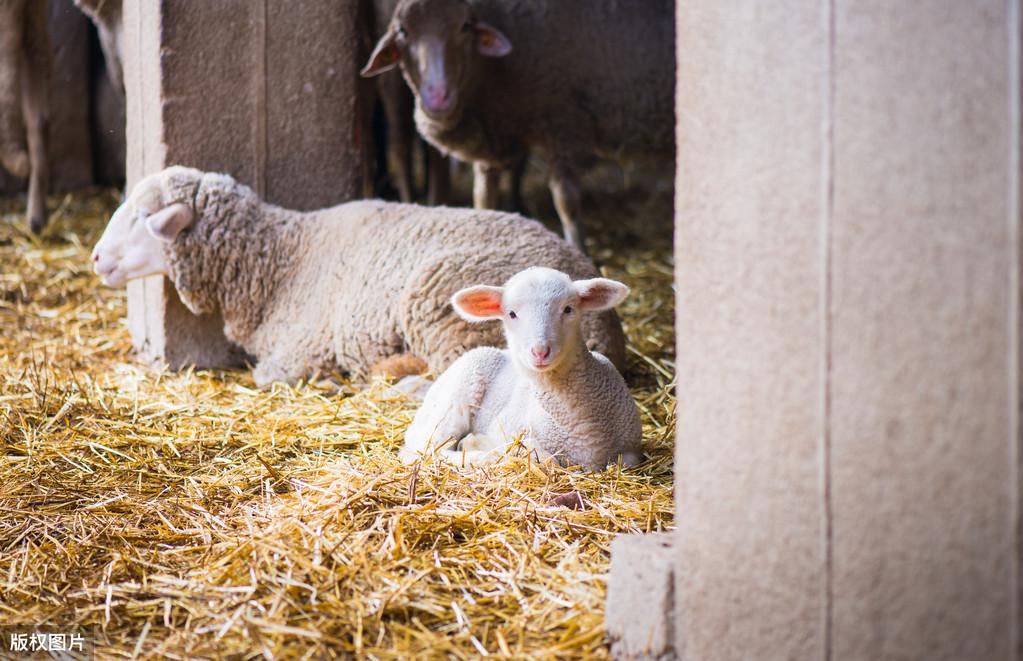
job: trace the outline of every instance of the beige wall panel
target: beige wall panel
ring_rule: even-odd
[[[361,189],[362,147],[354,101],[358,98],[357,3],[323,0],[287,4],[281,0],[221,0],[199,3],[188,0],[150,1],[125,5],[125,80],[127,99],[128,187],[144,176],[174,163],[229,173],[273,202],[298,208],[317,208],[350,199]],[[155,278],[129,286],[129,321],[135,346],[146,359],[163,359],[173,368],[194,364],[200,367],[239,364],[244,356],[223,337],[218,315],[194,316],[181,304],[169,282]]]
[[[1010,427],[1010,374],[1010,343],[1019,319],[1010,320],[1010,276],[1015,268],[1009,203],[1011,189],[1019,183],[1010,177],[1009,23],[1006,2],[946,0],[926,3],[840,0],[834,4],[833,213],[829,231],[832,260],[830,419],[833,531],[833,659],[1010,659],[1013,610],[1014,500],[1020,497],[1011,464],[1018,438]]]
[[[678,2],[678,148],[676,236],[679,402],[676,467],[678,507],[676,625],[683,659],[814,659],[823,655],[822,599],[824,588],[819,442],[821,435],[822,350],[820,286],[824,278],[819,228],[823,210],[822,147],[826,76],[826,27],[821,3],[690,0]]]

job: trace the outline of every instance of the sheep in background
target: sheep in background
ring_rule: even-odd
[[[674,161],[674,6],[672,0],[625,2],[614,0],[400,0],[386,34],[379,41],[362,73],[370,77],[400,66],[416,98],[416,124],[424,137],[444,152],[475,164],[474,198],[477,208],[496,205],[498,175],[533,151],[549,163],[549,185],[567,239],[582,250],[580,173],[598,157],[654,155],[667,164]]]
[[[46,196],[49,186],[49,164],[46,151],[46,127],[48,111],[48,88],[52,62],[52,57],[47,20],[47,2],[40,0],[0,0],[0,164],[13,175],[20,178],[29,177],[27,212],[29,227],[34,233],[41,233],[47,223]]]
[[[401,201],[412,203],[415,199],[413,173],[414,144],[418,137],[414,128],[414,98],[398,72],[378,77],[376,84],[376,89],[387,123],[387,150],[386,159]],[[447,158],[430,145],[424,142],[427,184],[426,203],[432,205],[444,204],[450,197],[450,164]],[[379,39],[385,32],[398,0],[373,0],[373,42]]]
[[[561,269],[581,279],[598,275],[591,261],[536,222],[509,213],[415,206],[370,200],[352,202],[319,211],[295,212],[262,202],[252,190],[227,176],[174,166],[140,181],[114,215],[93,253],[94,269],[108,286],[122,286],[131,279],[158,274],[168,275],[185,305],[196,314],[220,310],[225,322],[224,334],[257,360],[253,376],[259,385],[275,381],[292,382],[318,372],[343,371],[363,379],[374,365],[395,354],[410,354],[423,359],[432,371],[440,372],[469,348],[501,343],[500,332],[465,323],[449,308],[448,293],[473,282],[502,280],[533,263]],[[582,329],[587,343],[620,365],[624,359],[624,340],[619,319],[610,311],[590,318]]]
[[[75,5],[90,18],[97,30],[101,48],[103,52],[108,74],[114,87],[123,98],[125,92],[123,78],[123,55],[121,43],[123,39],[122,0],[74,0]]]
[[[620,459],[628,466],[641,462],[641,426],[638,409],[617,369],[601,354],[587,350],[581,338],[581,315],[612,309],[627,296],[628,287],[616,281],[600,278],[573,281],[568,275],[548,268],[532,267],[513,276],[504,287],[474,286],[455,293],[451,304],[462,317],[471,322],[501,320],[508,349],[481,347],[466,353],[436,380],[406,434],[401,459],[412,463],[431,449],[440,449],[441,456],[452,463],[477,465],[495,461],[521,435],[527,448],[566,465],[579,465],[594,471]],[[446,449],[453,442],[460,448]]]

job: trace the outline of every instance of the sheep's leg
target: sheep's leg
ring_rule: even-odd
[[[473,200],[475,208],[484,209],[494,209],[498,207],[499,197],[500,169],[481,162],[474,162]]]
[[[21,104],[21,84],[25,1],[6,2],[0,2],[0,164],[13,175],[20,178],[28,177],[30,166],[29,157],[24,145],[24,135]]]
[[[584,233],[581,221],[581,191],[578,181],[578,177],[573,167],[563,164],[553,166],[550,176],[549,185],[557,212],[561,220],[565,239],[585,253]]]
[[[442,450],[470,433],[473,414],[471,397],[472,381],[471,367],[466,361],[457,362],[440,376],[427,392],[422,405],[405,434],[404,445],[398,455],[404,463],[412,463],[434,450]]]
[[[447,157],[432,146],[424,142],[424,148],[427,158],[427,171],[428,181],[427,204],[436,206],[447,203],[450,198],[450,163]]]
[[[519,213],[524,213],[525,209],[522,193],[523,183],[528,162],[528,154],[516,161],[510,172],[510,210]]]
[[[284,383],[290,385],[299,381],[305,374],[305,370],[294,367],[289,368],[281,361],[276,360],[272,358],[261,359],[253,369],[252,376],[258,388],[265,388],[276,382]]]
[[[49,165],[46,150],[46,134],[48,119],[48,88],[51,55],[46,20],[46,3],[34,3],[27,9],[24,66],[22,77],[22,108],[31,163],[27,215],[31,231],[39,234],[47,223],[46,198],[49,186]]]

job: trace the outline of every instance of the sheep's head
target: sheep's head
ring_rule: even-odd
[[[503,287],[475,286],[461,290],[454,295],[452,304],[460,316],[471,322],[500,319],[503,324],[509,350],[517,362],[529,370],[543,372],[555,369],[574,354],[572,349],[583,345],[580,328],[580,314],[609,310],[619,304],[628,294],[628,287],[617,281],[601,278],[574,281],[566,274],[549,268],[533,267],[516,274]]]
[[[422,111],[434,121],[454,122],[460,117],[465,94],[476,78],[472,72],[479,64],[481,57],[504,57],[512,51],[511,41],[497,29],[480,20],[465,0],[403,0],[396,8],[387,32],[379,41],[361,73],[366,77],[374,76],[400,65]]]
[[[192,198],[186,191],[194,190],[202,173],[186,168],[175,167],[147,177],[139,182],[125,201],[114,213],[92,254],[93,268],[104,284],[114,287],[124,286],[128,280],[154,275],[169,275],[166,246],[194,221],[195,213],[190,204],[179,200]]]

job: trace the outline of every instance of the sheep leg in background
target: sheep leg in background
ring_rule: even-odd
[[[434,206],[445,204],[450,200],[450,160],[435,148],[424,141],[423,146],[426,153],[428,185],[427,192],[427,204]]]
[[[569,243],[578,248],[585,254],[584,233],[581,221],[581,191],[575,169],[564,164],[555,164],[551,170],[549,184],[555,206],[562,224],[564,237]]]
[[[526,215],[522,192],[524,179],[528,163],[528,154],[525,154],[520,160],[516,161],[510,171],[510,201],[509,210]]]
[[[22,107],[31,164],[28,194],[27,214],[30,230],[35,233],[41,233],[47,223],[46,198],[49,187],[49,166],[46,149],[46,135],[48,120],[48,96],[49,74],[51,67],[51,55],[46,15],[47,3],[30,3],[25,19],[26,28],[24,42],[25,54],[21,79],[22,97]]]
[[[413,113],[413,96],[398,73],[392,72],[379,78],[377,87],[387,123],[387,159],[390,171],[394,174],[394,184],[398,191],[400,201],[408,203],[414,201],[413,175],[413,147],[415,136]]]
[[[22,1],[0,2],[0,164],[15,177],[23,178],[29,175],[29,156],[25,149],[21,104],[21,64],[23,56],[23,40],[25,3]]]
[[[480,209],[497,209],[499,198],[500,169],[481,162],[476,162],[472,165],[474,170],[473,191],[474,207]]]

